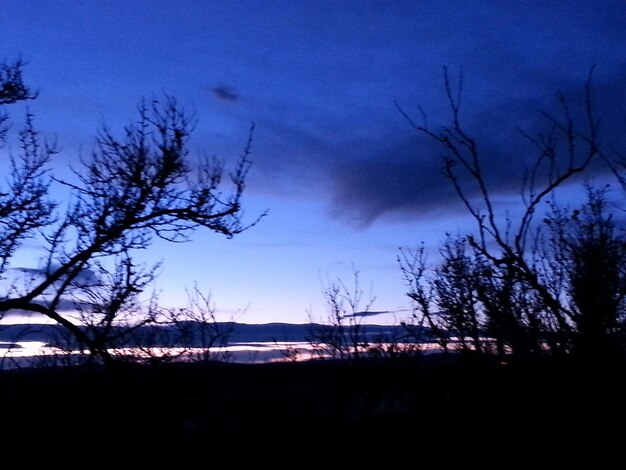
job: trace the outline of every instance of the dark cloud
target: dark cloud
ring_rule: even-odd
[[[13,309],[0,313],[0,319],[2,319],[8,323],[15,322],[24,323],[28,320],[33,323],[39,323],[43,320],[49,320],[49,318],[42,314],[35,312],[23,310]],[[93,304],[73,299],[64,298],[59,301],[56,310],[57,312],[72,317],[77,317],[77,309],[86,312],[90,312],[93,307]],[[46,302],[34,302],[45,306],[46,306]]]
[[[368,225],[386,212],[428,212],[442,205],[446,205],[450,197],[450,189],[441,171],[441,163],[431,142],[424,139],[408,138],[392,147],[358,158],[350,156],[337,163],[335,167],[329,170],[332,187],[331,213],[335,218],[347,219],[359,225]]]
[[[212,92],[215,97],[220,101],[225,102],[237,102],[240,98],[239,94],[232,88],[228,86],[221,85],[216,87],[212,88]]]
[[[619,147],[624,131],[626,76],[626,31],[623,27],[624,5],[616,3],[598,8],[592,1],[570,0],[531,8],[515,2],[488,2],[489,6],[477,10],[473,3],[459,5],[455,2],[420,2],[388,17],[374,18],[377,28],[364,28],[375,35],[368,39],[361,31],[338,28],[335,33],[355,42],[344,41],[334,54],[302,54],[302,47],[281,49],[280,59],[270,67],[267,63],[246,86],[248,97],[244,106],[231,107],[243,123],[252,119],[258,124],[253,150],[256,156],[251,188],[285,198],[305,194],[318,200],[327,198],[332,216],[364,226],[386,215],[415,218],[428,214],[444,215],[464,209],[449,182],[441,173],[443,149],[414,131],[392,105],[396,99],[411,116],[419,119],[418,104],[427,110],[431,127],[449,123],[441,67],[448,64],[453,72],[463,67],[465,77],[462,113],[463,123],[479,143],[484,173],[496,197],[518,197],[524,170],[536,155],[532,146],[517,130],[518,126],[532,134],[550,127],[536,110],[559,112],[553,95],[559,88],[572,100],[574,112],[580,116],[581,93],[591,65],[597,63],[594,91],[604,137]],[[211,89],[217,99],[230,102],[239,100],[239,93],[224,84]],[[282,74],[269,79],[274,70]]]
[[[452,185],[442,173],[443,160],[446,150],[432,139],[413,130],[407,121],[406,126],[407,137],[400,141],[395,133],[391,138],[382,137],[371,151],[372,142],[353,145],[339,162],[329,167],[332,200],[331,211],[336,218],[346,218],[359,225],[367,225],[385,214],[404,214],[408,216],[421,216],[438,211],[464,210]],[[483,175],[494,197],[519,196],[525,171],[532,165],[537,157],[537,150],[520,130],[532,135],[549,132],[553,124],[539,110],[545,111],[556,117],[563,117],[563,111],[553,94],[484,105],[477,109],[469,109],[464,115],[465,128],[478,142]],[[600,139],[626,154],[626,72],[613,78],[596,81],[593,87],[594,112],[601,120]],[[569,84],[561,90],[570,104],[573,118],[579,129],[586,131],[587,125],[584,104],[584,81]],[[460,183],[470,196],[478,196],[478,190],[466,173],[459,167]],[[601,177],[609,175],[606,165],[598,164],[588,172],[588,176]],[[393,142],[386,148],[380,149],[385,141]],[[434,130],[438,125],[430,123]],[[562,151],[561,159],[567,155]]]
[[[479,143],[485,177],[497,197],[518,197],[524,171],[533,161],[536,151],[516,128],[522,128],[531,134],[549,130],[550,125],[536,110],[560,113],[553,94],[560,88],[571,101],[573,112],[579,117],[584,84],[592,63],[598,63],[594,75],[594,93],[597,113],[602,119],[602,139],[624,148],[626,80],[626,30],[623,26],[624,6],[617,3],[599,8],[590,1],[562,1],[546,6],[528,7],[515,2],[489,2],[489,7],[477,10],[472,3],[461,6],[451,2],[420,2],[419,11],[429,14],[413,18],[416,29],[401,29],[406,36],[400,45],[391,38],[371,46],[379,55],[356,57],[362,59],[358,68],[341,80],[322,81],[323,67],[313,82],[320,88],[299,88],[281,108],[263,108],[275,119],[282,119],[285,128],[297,126],[301,133],[280,131],[272,152],[263,150],[259,165],[308,190],[317,198],[327,194],[330,214],[364,226],[386,215],[416,217],[440,211],[444,215],[455,209],[464,210],[452,187],[441,173],[443,149],[423,136],[417,135],[394,108],[393,101],[397,100],[414,117],[419,119],[418,105],[424,105],[432,128],[449,123],[441,71],[441,65],[449,65],[453,72],[463,67],[465,77],[462,113],[463,123]],[[381,73],[370,73],[368,59],[395,57]],[[310,83],[303,78],[281,86],[281,91],[292,90],[292,84]],[[266,119],[258,117],[259,129],[267,130]]]
[[[26,283],[35,283],[42,280],[46,275],[46,269],[23,267],[14,267],[9,270],[14,274],[9,277],[18,285],[20,280]],[[76,312],[77,309],[89,312],[93,307],[92,303],[68,296],[64,296],[58,302],[56,309],[59,312]],[[101,283],[97,273],[87,268],[81,271],[75,278],[75,283],[78,284],[96,286]],[[25,318],[43,318],[41,314],[19,310],[12,310],[4,313],[4,318],[8,319],[20,317]],[[51,299],[52,297],[44,294],[44,298]],[[38,302],[45,306],[47,301]],[[58,269],[58,266],[52,266],[52,270]],[[3,315],[0,311],[0,319]]]

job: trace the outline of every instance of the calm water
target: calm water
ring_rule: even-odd
[[[249,342],[247,343],[234,343],[225,347],[207,349],[201,348],[123,348],[111,350],[113,355],[134,356],[142,358],[159,357],[170,357],[176,360],[193,360],[203,358],[208,358],[243,363],[258,363],[293,360],[305,360],[322,355],[310,344],[306,342]],[[19,341],[14,343],[0,342],[0,368],[11,368],[44,365],[50,365],[57,361],[61,363],[67,363],[76,362],[82,353],[78,351],[68,351],[48,346],[45,342],[35,341]]]
[[[124,348],[109,350],[114,355],[143,358],[170,358],[176,361],[191,361],[201,359],[210,359],[241,363],[262,363],[282,361],[298,361],[329,356],[323,352],[307,342],[247,342],[245,343],[233,343],[225,347],[207,349],[203,348],[173,348],[169,347],[135,348]],[[9,369],[60,364],[77,364],[84,357],[82,351],[69,351],[49,346],[45,342],[37,341],[19,341],[14,343],[6,342],[0,342],[0,369]],[[421,349],[426,352],[440,348],[435,345],[422,345]]]

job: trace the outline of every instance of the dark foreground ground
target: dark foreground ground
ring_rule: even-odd
[[[498,361],[431,359],[424,361],[374,361],[358,364],[335,362],[242,365],[209,363],[154,367],[124,366],[114,370],[82,368],[24,370],[0,373],[0,444],[4,451],[0,459],[0,468],[192,468],[391,468],[626,468],[626,393],[624,365],[582,366],[575,361],[502,364]]]

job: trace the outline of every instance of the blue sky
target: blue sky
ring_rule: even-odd
[[[252,149],[254,162],[245,204],[250,220],[267,208],[270,213],[257,226],[230,241],[211,233],[197,232],[191,244],[171,246],[158,243],[140,259],[164,262],[156,288],[166,306],[183,302],[186,289],[197,283],[202,292],[210,291],[223,316],[245,309],[236,319],[246,322],[306,322],[308,310],[318,317],[325,315],[320,281],[341,277],[349,282],[353,266],[360,271],[362,287],[375,295],[374,310],[395,310],[399,319],[409,306],[396,258],[398,246],[415,246],[424,240],[434,253],[445,232],[467,231],[469,219],[440,170],[441,151],[412,130],[393,102],[414,113],[421,104],[432,122],[444,122],[447,115],[442,85],[442,66],[464,70],[464,119],[485,150],[486,172],[503,205],[517,201],[522,165],[529,158],[528,147],[514,128],[540,129],[536,109],[551,109],[557,88],[576,99],[593,63],[599,112],[604,116],[603,132],[623,144],[626,88],[626,2],[568,1],[538,2],[500,1],[132,1],[45,1],[1,0],[0,5],[0,57],[26,59],[26,82],[41,90],[39,98],[29,105],[42,132],[57,137],[63,151],[55,160],[55,172],[62,174],[93,147],[95,132],[104,124],[115,130],[132,121],[138,100],[171,93],[196,113],[199,120],[192,142],[192,150],[234,162],[244,146],[251,121],[257,125]],[[31,243],[13,267],[36,267],[39,248]],[[16,122],[23,114],[23,106],[10,110]]]

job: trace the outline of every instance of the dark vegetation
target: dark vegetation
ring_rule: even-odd
[[[0,375],[0,414],[2,441],[5,449],[37,448],[27,456],[31,466],[40,458],[54,468],[83,468],[87,461],[99,468],[138,466],[142,468],[194,468],[200,462],[218,460],[240,469],[244,465],[291,467],[315,465],[358,465],[366,468],[402,464],[417,468],[451,468],[478,463],[483,468],[604,468],[621,455],[622,425],[625,417],[623,366],[605,364],[589,375],[583,373],[575,361],[544,359],[531,362],[502,364],[495,360],[432,355],[429,359],[361,361],[357,364],[340,361],[323,361],[250,365],[217,363],[170,364],[156,367],[126,365],[104,370],[86,367],[5,372]]]
[[[524,468],[608,468],[619,458],[626,410],[625,353],[626,242],[619,217],[623,209],[607,187],[586,186],[586,201],[573,207],[559,203],[556,193],[592,170],[614,175],[618,185],[624,183],[625,156],[602,140],[601,125],[594,112],[591,73],[576,111],[565,96],[558,94],[559,116],[543,113],[548,129],[536,135],[522,133],[536,152],[521,186],[522,206],[517,218],[500,210],[481,164],[481,148],[462,124],[460,99],[446,70],[444,81],[452,117],[450,125],[434,129],[403,112],[416,131],[440,144],[445,151],[443,170],[475,223],[475,232],[448,236],[442,244],[440,261],[430,266],[424,247],[400,252],[399,260],[414,308],[412,319],[401,325],[402,334],[372,338],[363,322],[373,300],[364,302],[356,274],[354,290],[339,281],[323,288],[329,314],[325,325],[310,328],[307,339],[332,359],[255,365],[217,363],[207,354],[190,363],[151,361],[149,365],[117,360],[108,347],[123,344],[143,347],[165,339],[137,335],[164,321],[189,340],[188,319],[207,328],[195,340],[207,348],[221,344],[234,333],[216,322],[209,298],[193,290],[188,307],[172,312],[159,308],[156,299],[145,302],[139,296],[154,280],[156,270],[136,264],[132,253],[148,248],[156,236],[172,242],[186,240],[195,229],[205,228],[230,237],[249,227],[241,222],[241,200],[250,163],[249,142],[237,167],[230,173],[231,193],[222,194],[223,166],[212,160],[191,171],[185,146],[194,122],[172,98],[139,106],[139,120],[118,138],[109,130],[101,131],[92,159],[83,161],[72,182],[51,177],[48,165],[56,149],[42,141],[29,114],[19,137],[22,152],[12,160],[9,183],[0,195],[0,275],[7,275],[11,258],[24,240],[37,237],[48,249],[39,278],[27,286],[12,286],[0,301],[0,312],[16,309],[36,312],[55,320],[73,348],[82,349],[89,361],[77,366],[4,371],[0,375],[1,442],[9,448],[30,443],[53,468],[181,467],[244,466],[374,466]],[[0,63],[0,106],[37,97],[22,81],[22,62]],[[51,184],[66,186],[75,197],[65,213],[48,195]],[[82,313],[83,328],[66,320],[61,307],[69,300]],[[425,341],[437,341],[442,352],[428,355],[418,345]],[[2,142],[7,138],[8,116],[0,118]]]
[[[559,115],[540,112],[547,126],[535,135],[522,132],[536,155],[529,163],[521,188],[521,212],[517,217],[499,209],[482,166],[481,148],[464,127],[461,117],[462,74],[456,94],[446,69],[445,89],[452,115],[451,125],[432,130],[424,117],[423,124],[417,124],[404,112],[416,131],[439,143],[446,153],[443,170],[475,223],[476,232],[456,236],[448,235],[440,251],[443,261],[432,269],[427,265],[424,248],[400,254],[400,263],[415,307],[414,322],[429,327],[445,350],[451,334],[461,339],[459,349],[476,354],[509,354],[518,357],[575,355],[593,362],[606,356],[623,358],[625,342],[626,244],[623,225],[617,218],[623,212],[622,201],[610,200],[610,185],[598,187],[585,182],[586,201],[579,206],[559,204],[556,191],[581,183],[577,178],[603,164],[603,174],[612,172],[623,182],[624,155],[602,139],[600,119],[595,115],[591,72],[583,93],[582,103],[574,107],[563,94],[557,94]]]

